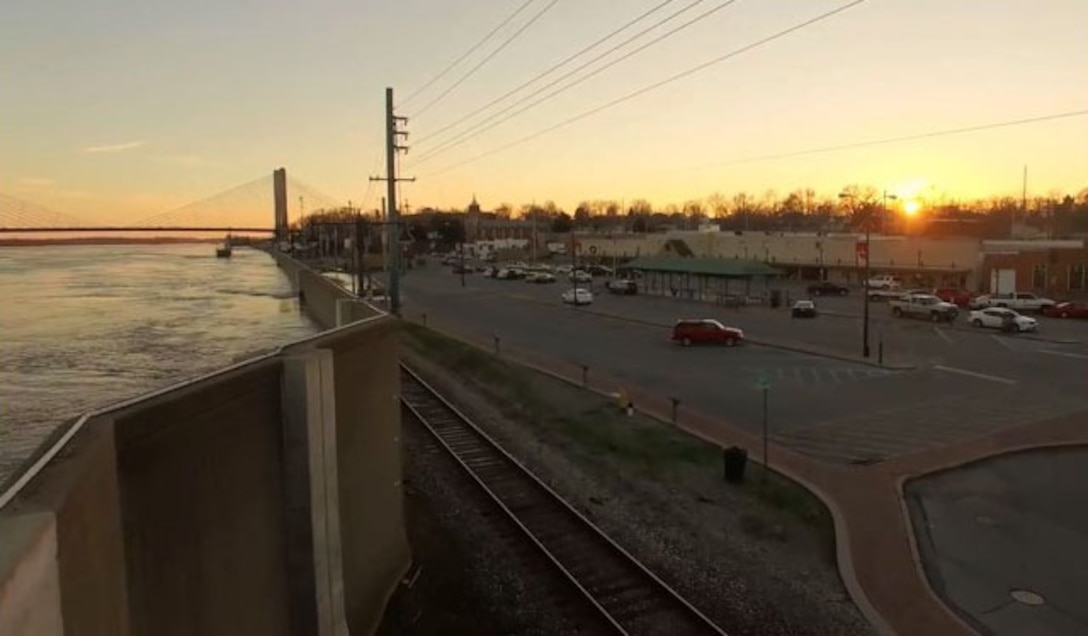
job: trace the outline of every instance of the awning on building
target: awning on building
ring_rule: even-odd
[[[627,270],[640,270],[646,272],[679,273],[694,275],[739,279],[750,279],[754,277],[774,277],[782,274],[779,269],[761,261],[734,259],[665,257],[664,257],[639,257],[625,263],[621,268]]]

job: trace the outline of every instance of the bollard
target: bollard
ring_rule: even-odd
[[[582,376],[582,383],[583,387],[588,387],[588,371],[589,367],[585,364],[581,364]]]
[[[678,419],[678,408],[680,400],[675,397],[669,397],[672,404],[672,423],[677,425]]]
[[[496,356],[499,356],[501,352],[500,345],[500,337],[496,335],[493,336],[494,344],[494,352]]]
[[[425,328],[427,325],[427,313],[424,312],[422,315],[422,323]]]
[[[883,364],[883,343],[882,338],[878,343],[878,364],[882,366]]]

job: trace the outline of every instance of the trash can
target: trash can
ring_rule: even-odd
[[[723,451],[723,459],[724,477],[727,482],[732,483],[743,483],[748,452],[744,449],[739,447],[734,446],[728,448]]]
[[[779,308],[782,303],[782,295],[780,290],[772,290],[770,296],[770,304],[771,308]]]

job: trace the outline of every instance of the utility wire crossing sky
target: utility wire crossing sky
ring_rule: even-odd
[[[1024,165],[1030,166],[1032,194],[1076,193],[1087,187],[1088,77],[1088,4],[1080,0],[911,0],[686,0],[409,0],[364,4],[332,0],[277,5],[149,0],[136,5],[68,0],[43,3],[18,0],[0,5],[0,106],[8,151],[0,154],[2,193],[75,218],[120,224],[178,208],[285,166],[345,202],[374,208],[379,190],[368,183],[384,148],[384,88],[392,86],[410,133],[404,167],[420,179],[401,188],[410,205],[463,208],[475,193],[484,207],[550,200],[570,209],[585,199],[647,199],[659,205],[722,193],[785,191],[803,187],[830,194],[849,184],[865,184],[901,194],[969,198],[1018,193]]]

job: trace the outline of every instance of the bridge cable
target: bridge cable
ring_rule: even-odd
[[[451,92],[469,78],[485,64],[493,58],[514,40],[530,27],[554,6],[560,0],[550,0],[547,5],[533,16],[523,25],[508,38],[501,43],[497,48],[486,56],[458,80],[435,98],[429,102],[412,116],[417,117],[424,113],[444,98]]]
[[[160,212],[134,222],[134,226],[141,227],[161,225],[172,216],[177,216],[183,213],[193,213],[192,209],[218,199],[235,194],[247,188],[251,188],[258,184],[268,184],[270,177],[263,176],[258,178],[175,208]]]
[[[586,81],[617,64],[665,40],[679,32],[709,17],[715,13],[732,5],[737,0],[726,0],[688,21],[639,46],[634,49],[518,110],[495,121],[500,116],[611,53],[663,23],[699,4],[705,0],[697,0],[667,18],[635,35],[598,56],[524,97],[428,152],[418,160],[416,164],[431,160],[436,156],[533,108]]]
[[[684,78],[688,77],[727,60],[813,25],[866,2],[866,0],[853,0],[853,1],[826,12],[743,47],[707,61],[664,79],[593,108],[546,128],[501,146],[440,169],[425,176],[434,176],[514,147],[606,110]]]

